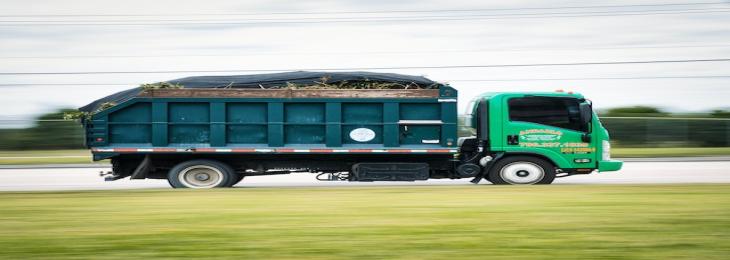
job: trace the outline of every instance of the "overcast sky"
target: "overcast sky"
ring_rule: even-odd
[[[430,1],[301,1],[287,0],[249,1],[127,0],[123,1],[3,0],[0,21],[0,72],[55,72],[285,69],[438,66],[670,60],[730,59],[730,3],[679,5],[706,1]],[[568,66],[386,70],[392,72],[427,76],[434,80],[448,82],[460,91],[462,109],[468,99],[482,92],[505,91],[550,91],[561,89],[581,92],[594,101],[597,108],[637,105],[654,105],[677,111],[698,111],[730,106],[730,61],[709,62]],[[212,73],[159,74],[0,75],[0,118],[26,118],[61,107],[77,107],[107,95],[139,84]],[[25,86],[6,86],[16,84],[125,84],[129,85]],[[634,79],[594,79],[602,78],[678,77],[694,78]],[[643,6],[576,8],[576,6],[647,5]],[[420,11],[436,12],[381,12],[379,11]],[[94,25],[67,25],[80,22]],[[61,16],[57,15],[101,15],[97,16]],[[99,25],[119,22],[125,25]],[[362,22],[362,18],[380,21]],[[506,80],[502,81],[472,81],[468,80]],[[558,80],[529,80],[525,79],[562,79]]]

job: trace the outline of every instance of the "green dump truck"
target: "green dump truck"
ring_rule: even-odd
[[[84,122],[87,144],[96,160],[111,159],[112,167],[105,179],[167,179],[174,188],[208,188],[233,186],[245,177],[300,172],[314,173],[319,180],[366,181],[417,181],[440,178],[458,179],[470,177],[475,184],[484,179],[495,184],[551,184],[556,177],[620,170],[622,162],[610,159],[609,134],[592,110],[590,101],[578,94],[558,92],[542,93],[507,92],[483,94],[472,100],[468,107],[468,117],[460,127],[457,114],[457,89],[422,78],[397,74],[293,72],[272,74],[236,76],[194,77],[171,81],[174,88],[139,88],[117,93],[80,109],[90,113]],[[474,129],[474,136],[458,137],[459,127]]]

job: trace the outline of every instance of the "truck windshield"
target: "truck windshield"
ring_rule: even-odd
[[[522,97],[520,98],[513,98],[509,100],[509,116],[511,121],[519,121],[536,123],[545,125],[558,127],[578,131],[582,131],[580,120],[579,100],[574,98],[552,97]]]

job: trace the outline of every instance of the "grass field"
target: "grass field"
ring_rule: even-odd
[[[42,150],[40,151],[0,151],[0,165],[21,164],[61,164],[84,163],[91,163],[91,153],[87,150]],[[674,157],[697,156],[730,156],[730,147],[719,147],[717,148],[617,148],[613,149],[612,156],[616,158],[634,158],[657,157]]]
[[[288,259],[327,259],[348,258],[371,259],[482,259],[489,257],[518,259],[726,259],[730,253],[730,185],[554,186],[535,187],[460,186],[456,187],[275,188],[257,189],[185,190],[152,190],[34,193],[0,193],[0,258],[21,259],[57,259],[88,258],[99,259],[165,257]]]
[[[0,151],[0,165],[21,164],[63,164],[86,163],[92,163],[91,154],[88,150],[29,150],[27,151]]]

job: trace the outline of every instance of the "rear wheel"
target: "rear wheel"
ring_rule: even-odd
[[[222,187],[229,186],[235,176],[232,169],[227,165],[218,161],[208,160],[192,160],[190,161],[182,162],[171,169],[168,174],[168,181],[173,188],[196,188],[200,189]]]
[[[551,163],[539,158],[528,156],[511,156],[503,159],[497,162],[488,174],[489,181],[495,184],[527,185],[538,184],[548,184],[552,183],[556,176],[555,168]]]

